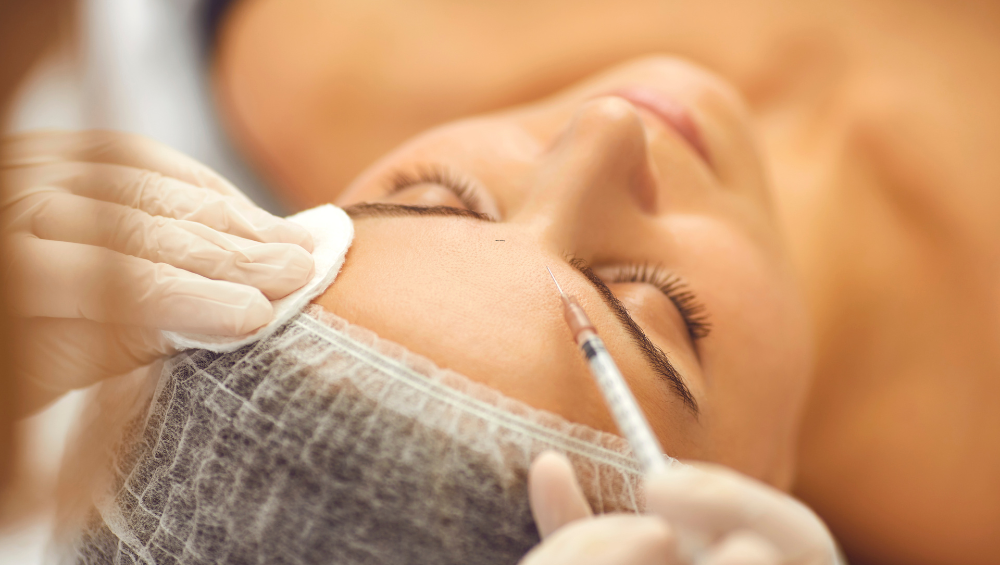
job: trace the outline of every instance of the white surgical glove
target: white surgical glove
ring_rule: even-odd
[[[48,131],[11,136],[0,143],[0,184],[6,190],[0,203],[3,231],[3,272],[13,315],[20,317],[18,347],[27,383],[51,396],[141,367],[172,351],[159,330],[239,336],[265,324],[273,317],[269,300],[284,297],[307,282],[313,271],[312,238],[304,228],[264,212],[220,176],[187,156],[146,138],[110,131],[58,132]]]
[[[532,466],[529,477],[529,491],[532,510],[543,541],[521,561],[521,565],[659,565],[697,563],[701,565],[833,565],[839,562],[832,537],[823,523],[811,510],[788,495],[722,466],[698,463],[674,467],[660,475],[646,477],[646,516],[610,515],[593,517],[569,463],[563,456],[549,452],[538,457]],[[692,560],[680,550],[682,533],[692,533],[708,543]]]

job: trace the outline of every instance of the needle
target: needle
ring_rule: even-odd
[[[566,295],[552,273],[548,266],[546,266],[546,269],[550,275],[550,276],[557,287],[561,296],[561,297],[566,298]]]
[[[565,294],[551,270],[545,266],[560,293],[563,304],[563,315],[576,343],[584,353],[590,370],[596,381],[621,432],[629,442],[635,455],[644,471],[649,472],[658,471],[667,467],[660,444],[650,427],[632,392],[589,318],[576,299]]]

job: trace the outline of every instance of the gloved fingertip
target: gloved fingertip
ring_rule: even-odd
[[[271,243],[286,243],[298,245],[310,253],[314,252],[315,246],[311,233],[303,226],[271,214],[259,208],[249,208],[241,212],[252,223],[262,242]]]
[[[297,245],[283,243],[281,244],[264,244],[241,252],[250,260],[253,267],[266,265],[270,268],[255,272],[247,271],[252,278],[248,278],[246,282],[262,291],[269,300],[278,300],[299,289],[310,281],[315,273],[315,257]]]
[[[297,244],[285,243],[265,243],[238,250],[250,263],[279,266],[283,268],[292,268],[298,271],[308,271],[314,264],[314,258],[310,253]]]
[[[551,451],[547,451],[538,456],[532,464],[529,473],[529,502],[540,535],[543,539],[568,523],[591,516],[592,512],[575,475],[572,465],[564,455]]]
[[[310,232],[304,228],[302,230],[304,237],[297,243],[307,251],[311,254],[315,249],[315,243],[313,238]]]
[[[247,310],[246,321],[245,325],[248,327],[248,331],[254,329],[258,328],[270,322],[273,317],[273,308],[269,300],[262,294],[258,292],[254,294],[254,298]]]
[[[277,221],[273,229],[273,233],[277,241],[298,245],[310,253],[314,252],[315,247],[313,238],[310,232],[304,227],[284,219],[279,218],[275,218]]]
[[[233,312],[231,323],[228,328],[228,335],[238,336],[246,334],[258,329],[271,321],[274,315],[273,308],[270,302],[259,290],[243,286],[246,290],[241,298],[245,299],[244,303],[239,305]]]
[[[531,465],[531,470],[544,467],[557,467],[563,470],[571,472],[572,466],[569,460],[564,454],[551,450],[545,450],[534,459]]]

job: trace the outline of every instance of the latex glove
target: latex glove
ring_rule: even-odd
[[[285,296],[307,282],[313,270],[311,235],[303,228],[264,212],[215,172],[172,149],[143,137],[108,131],[30,133],[7,138],[0,144],[0,184],[6,190],[0,203],[4,240],[3,271],[14,314],[24,319],[19,329],[22,369],[29,382],[56,395],[144,365],[172,351],[162,337],[160,330],[239,336],[265,324],[273,317],[269,300]]]
[[[696,562],[701,565],[832,565],[838,562],[835,545],[827,529],[818,517],[804,505],[782,492],[721,466],[698,463],[674,467],[664,474],[646,478],[647,515],[609,515],[593,517],[569,463],[563,456],[551,452],[542,455],[533,463],[529,476],[530,504],[543,541],[522,560],[521,565],[664,565]],[[683,533],[694,534],[707,544],[694,558],[687,557],[681,546]]]

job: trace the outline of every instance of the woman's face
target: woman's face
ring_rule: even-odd
[[[770,205],[768,186],[741,102],[720,80],[682,61],[655,57],[618,67],[540,103],[449,124],[424,133],[380,160],[355,181],[337,204],[354,207],[356,237],[341,275],[320,301],[326,308],[511,397],[596,429],[618,432],[564,321],[559,295],[545,267],[587,311],[670,456],[719,462],[786,488],[791,480],[795,429],[808,378],[810,343],[803,309]]]

